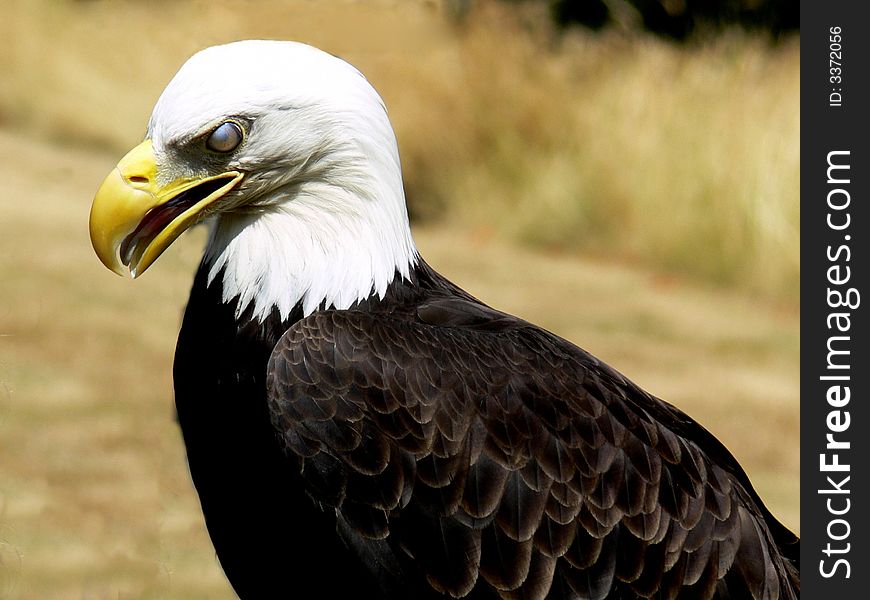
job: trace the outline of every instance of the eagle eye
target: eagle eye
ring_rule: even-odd
[[[206,140],[206,147],[210,150],[215,152],[224,153],[230,152],[236,149],[243,139],[243,131],[239,124],[231,121],[226,121],[213,130]]]

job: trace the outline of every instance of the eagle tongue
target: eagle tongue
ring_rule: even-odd
[[[120,256],[123,264],[129,266],[138,262],[150,242],[175,219],[192,206],[218,189],[226,183],[226,179],[213,179],[184,191],[167,202],[148,211],[137,227],[123,241],[120,248]]]

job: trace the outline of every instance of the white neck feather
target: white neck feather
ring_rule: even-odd
[[[344,309],[374,294],[382,298],[389,284],[398,275],[406,279],[418,256],[410,231],[399,177],[398,186],[383,186],[384,179],[371,179],[380,182],[382,189],[359,190],[355,193],[329,184],[309,181],[282,202],[268,205],[258,212],[223,213],[213,225],[204,260],[209,266],[209,286],[222,271],[223,301],[229,302],[238,297],[236,309],[237,317],[252,304],[254,317],[262,322],[276,306],[284,319],[299,302],[306,316],[321,307]],[[392,198],[377,197],[391,193]]]

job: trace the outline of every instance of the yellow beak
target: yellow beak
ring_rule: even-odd
[[[93,248],[104,265],[119,275],[124,275],[127,269],[133,278],[143,273],[178,236],[195,223],[205,209],[232,189],[243,177],[242,172],[230,171],[207,177],[182,177],[161,186],[158,182],[157,164],[150,140],[145,140],[126,155],[106,178],[97,192],[91,209],[89,225]]]

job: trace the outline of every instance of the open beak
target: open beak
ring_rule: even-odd
[[[151,141],[147,139],[128,153],[105,179],[97,192],[92,205],[89,224],[93,248],[104,265],[119,275],[129,273],[134,278],[143,273],[178,236],[197,221],[203,211],[235,187],[244,175],[240,172],[230,171],[207,177],[183,177],[161,186],[158,182],[157,165]]]

